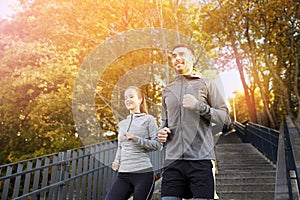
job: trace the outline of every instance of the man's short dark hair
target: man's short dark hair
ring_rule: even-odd
[[[192,53],[194,56],[194,50],[191,45],[189,45],[184,43],[180,43],[180,44],[175,45],[172,50],[172,52],[177,48],[183,47],[189,49]]]

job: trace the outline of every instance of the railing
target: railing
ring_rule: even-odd
[[[0,192],[1,200],[14,199],[14,200],[25,199],[36,199],[59,200],[71,199],[80,200],[85,199],[89,200],[98,199],[104,199],[107,192],[116,177],[116,173],[110,167],[116,153],[117,141],[110,141],[97,144],[40,157],[0,166]],[[251,143],[276,165],[276,178],[275,199],[292,199],[299,198],[300,180],[300,138],[299,133],[288,116],[285,122],[283,122],[280,131],[275,130],[255,124],[250,122],[243,124],[235,122],[236,134],[240,137],[243,142]],[[164,156],[164,151],[154,151],[149,153],[155,170],[155,174],[160,174]]]
[[[275,164],[277,161],[278,141],[279,135],[279,131],[272,129],[256,124],[249,122],[245,123],[247,124],[242,124],[238,122],[235,122],[234,124],[237,131],[237,135],[241,138],[242,141],[246,143],[250,143],[260,151]]]
[[[235,123],[236,132],[243,142],[251,143],[254,146],[259,150],[276,165],[276,178],[274,199],[279,200],[299,199],[300,183],[300,136],[298,131],[292,122],[292,120],[287,116],[285,121],[281,125],[280,131],[275,130],[265,127],[249,122],[243,124],[236,122]]]
[[[286,173],[286,174],[281,175],[285,177],[286,177],[287,182],[286,180],[287,187],[289,194],[289,198],[287,199],[300,199],[300,194],[299,196],[300,188],[300,137],[299,132],[289,116],[287,116],[285,121],[282,125],[282,126],[280,134],[282,134],[284,139],[283,140],[284,146],[285,146],[284,150],[285,158],[285,166],[280,166],[285,168],[284,169]],[[277,169],[280,170],[280,168]]]
[[[75,149],[40,157],[0,166],[0,192],[1,200],[14,199],[14,200],[25,199],[37,199],[58,200],[73,199],[80,200],[85,199],[89,200],[98,199],[103,199],[116,177],[116,173],[110,167],[116,153],[117,145],[117,141],[110,141]],[[163,153],[158,151],[149,152],[156,174],[159,174],[163,160]]]

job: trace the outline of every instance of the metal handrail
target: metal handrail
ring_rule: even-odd
[[[14,200],[25,199],[82,199],[104,199],[106,193],[114,181],[117,173],[111,169],[111,164],[114,159],[117,148],[117,141],[113,140],[66,151],[29,159],[14,163],[7,164],[0,166],[0,194],[1,200],[14,199]],[[156,175],[161,173],[161,168],[164,157],[164,151],[151,151],[149,154],[155,170]]]
[[[249,122],[242,124],[238,122],[234,122],[234,125],[237,131],[237,135],[241,138],[242,141],[246,143],[250,143],[255,147],[261,152],[275,164],[277,160],[277,153],[278,143],[279,131],[260,125]]]
[[[285,121],[283,122],[279,131],[272,129],[256,124],[249,122],[242,124],[236,121],[234,124],[236,131],[237,136],[239,136],[243,142],[250,143],[254,146],[268,158],[276,165],[276,179],[275,188],[274,199],[278,200],[299,199],[300,183],[300,136],[298,131],[292,122],[291,118],[287,116]]]
[[[300,151],[299,153],[300,146],[300,135],[298,130],[292,121],[290,117],[291,116],[286,116],[286,119],[284,125],[284,135],[286,162],[287,173],[286,176],[288,180],[289,188],[290,199],[300,199]]]
[[[49,199],[103,199],[116,177],[116,173],[110,167],[115,155],[117,147],[117,141],[113,140],[66,151],[21,161],[0,166],[0,194],[1,200],[12,199]],[[234,123],[236,134],[240,137],[243,142],[251,143],[276,165],[276,179],[274,199],[294,199],[299,197],[300,179],[300,138],[299,133],[291,121],[288,116],[279,131],[249,122],[242,124],[238,122]],[[162,165],[164,158],[164,151],[153,151],[149,152],[156,174],[160,174]]]

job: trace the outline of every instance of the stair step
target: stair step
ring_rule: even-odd
[[[235,144],[237,143],[231,143],[233,144],[227,143],[229,144],[220,144],[216,145],[216,148],[223,148],[227,147],[226,148],[228,147],[228,149],[232,148],[233,149],[242,149],[242,150],[246,148],[247,147],[253,147],[253,145],[249,143],[241,143]]]
[[[271,164],[267,159],[263,159],[255,157],[251,158],[246,158],[246,159],[242,157],[239,158],[233,157],[231,158],[229,159],[231,160],[220,160],[220,159],[219,157],[218,163],[219,165],[223,164],[232,163],[245,163],[245,164],[249,163],[266,164]]]
[[[274,192],[270,191],[260,191],[244,192],[240,191],[240,192],[233,191],[235,192],[217,192],[220,200],[273,200],[274,198]]]
[[[218,185],[218,181],[217,184],[217,190],[220,191],[255,191],[273,191],[274,193],[275,183],[257,183],[239,184],[224,184]]]
[[[217,155],[222,155],[224,156],[229,154],[238,155],[248,154],[251,155],[260,155],[264,156],[263,155],[262,153],[255,149],[243,149],[245,150],[237,149],[227,150],[227,148],[223,148],[221,149],[215,148],[219,151],[221,152]],[[248,148],[247,146],[246,148]],[[254,148],[253,146],[252,148]],[[222,152],[223,151],[225,152]]]
[[[259,199],[270,200],[274,198],[276,170],[274,165],[259,151],[255,147],[248,143],[239,143],[237,144],[218,144],[216,147],[216,186],[218,195],[220,200],[255,200]]]
[[[218,168],[218,170],[233,170],[233,169],[249,171],[267,170],[273,170],[274,168],[272,166],[268,165],[249,164],[248,165],[238,164],[223,164],[221,168]]]
[[[256,160],[269,161],[266,158],[258,154],[237,154],[229,153],[227,154],[221,155],[217,155],[216,159],[222,161],[223,161],[231,162],[231,158],[233,160],[244,160],[242,159],[249,160]]]
[[[260,182],[267,183],[275,183],[275,177],[258,177],[255,176],[251,177],[239,177],[225,178],[217,177],[217,185],[228,184],[240,184],[257,183],[262,183]]]
[[[258,150],[254,148],[255,149],[251,148],[254,146],[250,144],[242,144],[238,145],[230,144],[225,144],[227,145],[221,144],[223,145],[218,145],[217,144],[216,149],[225,149],[229,151],[230,152],[234,152],[238,151],[245,152],[249,152],[258,151]]]
[[[219,178],[232,178],[233,176],[237,178],[238,177],[242,178],[243,177],[274,177],[276,176],[276,172],[275,170],[269,171],[264,171],[252,172],[248,171],[232,170],[223,171],[219,169],[217,173],[216,172],[216,177]]]
[[[237,150],[233,151],[228,151],[225,149],[219,149],[221,150],[217,149],[220,151],[224,151],[226,152],[219,153],[218,156],[220,156],[221,154],[222,157],[228,155],[237,155],[235,156],[242,155],[252,155],[259,156],[263,157],[263,153],[262,155],[261,152],[254,150],[256,151],[250,150],[252,151],[246,151],[248,152],[244,151]],[[245,158],[247,158],[246,156]]]

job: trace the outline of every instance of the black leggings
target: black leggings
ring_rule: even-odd
[[[132,192],[134,195],[134,200],[150,200],[152,196],[154,189],[154,173],[152,172],[140,173],[125,173],[119,172],[116,180],[108,192],[106,196],[105,200],[126,200],[131,197]]]

